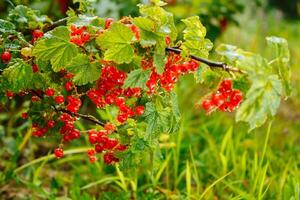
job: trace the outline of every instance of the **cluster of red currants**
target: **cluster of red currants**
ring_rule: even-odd
[[[68,106],[67,104],[66,109],[72,113],[77,113],[79,110],[82,104],[82,100],[81,102],[80,98],[77,98],[71,95],[67,97]]]
[[[126,73],[123,72],[117,69],[113,66],[107,66],[102,69],[102,73],[100,78],[97,83],[97,88],[90,89],[87,93],[87,95],[94,103],[99,108],[103,107],[107,105],[116,105],[119,109],[119,113],[117,119],[120,123],[124,123],[127,119],[136,115],[142,115],[144,112],[144,106],[136,106],[135,110],[126,105],[126,99],[133,97],[141,97],[141,88],[132,88],[122,89],[124,82],[127,77]]]
[[[60,134],[63,135],[63,140],[66,142],[73,141],[71,140],[79,139],[81,135],[80,136],[80,131],[77,129],[76,129],[74,124],[76,120],[76,118],[66,113],[64,113],[60,116],[59,120],[63,122],[63,125],[60,130]]]
[[[83,46],[84,44],[90,40],[90,33],[85,30],[87,30],[86,26],[78,27],[74,25],[71,25],[71,35],[70,42],[71,42],[79,46]]]
[[[88,156],[91,163],[97,161],[96,153],[103,153],[103,159],[106,164],[112,164],[120,161],[116,154],[118,152],[126,151],[127,147],[121,143],[116,139],[108,136],[113,133],[116,129],[114,125],[110,123],[106,123],[103,130],[98,131],[94,130],[88,131],[89,141],[95,147],[87,151]],[[74,122],[76,119],[69,115],[65,113],[59,119],[64,122],[64,126],[62,127],[60,132],[64,137],[64,141],[69,141],[80,137],[80,132],[76,129],[74,129]],[[59,147],[55,149],[54,154],[56,158],[60,158],[64,156],[63,149]]]
[[[97,131],[93,130],[88,131],[89,140],[92,145],[94,145],[94,149],[92,149],[87,152],[91,163],[95,162],[97,160],[96,153],[104,153],[103,157],[105,164],[111,164],[119,162],[119,158],[115,154],[117,152],[126,151],[126,146],[120,143],[117,139],[109,137],[111,133],[115,132],[116,128],[113,124],[109,123],[105,123],[104,130]],[[61,122],[56,125],[60,126],[60,133],[64,142],[69,142],[76,139],[80,138],[81,134],[79,130],[75,128],[75,124],[77,118],[68,113],[62,113],[58,119]],[[54,128],[56,124],[54,120],[48,120],[45,126],[41,128],[38,124],[33,124],[33,136],[38,137],[43,137],[47,133],[50,128]],[[77,113],[81,105],[81,99],[71,95],[67,97],[67,101],[66,110],[72,113]],[[63,104],[65,101],[63,95],[54,96],[56,91],[52,88],[47,88],[44,92],[46,98],[54,97],[55,104]],[[60,158],[64,155],[62,147],[55,148],[54,154],[56,158]],[[127,88],[124,93],[128,96],[133,96],[141,92],[134,89],[127,90]],[[27,113],[22,113],[22,118],[24,119],[28,118]],[[138,113],[141,113],[141,105],[136,108]],[[38,101],[40,98],[34,95],[33,97],[37,97],[39,99],[34,101],[34,102]],[[120,103],[125,98],[122,97]],[[39,95],[43,95],[40,92]],[[69,77],[69,75],[66,76]]]
[[[226,79],[221,82],[217,91],[209,96],[210,97],[202,101],[202,107],[206,112],[210,112],[218,108],[220,111],[225,112],[231,112],[235,110],[240,104],[242,102],[243,98],[242,92],[239,90],[234,90],[232,80],[228,79]]]
[[[188,61],[182,62],[181,56],[180,55],[170,54],[170,55],[164,69],[164,71],[161,75],[156,72],[154,67],[152,69],[149,80],[147,81],[146,85],[148,88],[148,94],[152,94],[155,93],[159,85],[167,91],[169,92],[172,91],[180,76],[189,73],[194,72],[198,69],[199,65],[200,64],[196,61],[192,59]],[[147,62],[144,62],[144,64],[142,62],[142,66]]]
[[[114,153],[124,151],[127,149],[125,145],[121,144],[118,140],[114,138],[110,138],[109,135],[114,132],[116,128],[113,124],[109,123],[105,123],[104,130],[97,131],[95,130],[91,130],[88,132],[89,136],[89,140],[92,145],[94,145],[94,149],[88,151],[88,155],[90,156],[90,161],[94,163],[95,157],[95,153],[102,153],[104,152],[103,158],[105,163],[107,164],[111,164],[117,162],[119,162],[119,158],[116,157]]]
[[[50,129],[54,128],[56,124],[54,120],[51,119],[47,121],[44,127],[41,127],[37,124],[33,124],[32,126],[33,130],[32,131],[32,135],[36,137],[43,137],[48,131]],[[28,118],[28,114],[26,113],[22,113],[22,117],[23,119]]]

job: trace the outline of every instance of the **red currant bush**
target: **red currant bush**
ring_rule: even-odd
[[[178,132],[181,116],[176,93],[182,89],[181,80],[184,76],[194,77],[200,89],[195,94],[199,92],[200,105],[208,115],[214,111],[229,112],[236,112],[236,121],[244,121],[250,125],[250,130],[260,126],[270,117],[274,116],[282,99],[286,99],[291,94],[288,44],[285,39],[276,37],[267,37],[267,45],[275,54],[274,58],[265,58],[254,53],[250,53],[233,46],[223,44],[215,48],[218,62],[209,59],[213,44],[206,37],[206,30],[197,16],[183,19],[180,28],[176,27],[172,14],[163,9],[157,0],[141,6],[141,17],[123,17],[122,19],[100,18],[84,11],[72,12],[72,16],[56,23],[49,23],[33,16],[26,18],[29,23],[15,24],[8,18],[0,22],[8,24],[0,39],[1,60],[0,67],[0,106],[9,105],[24,105],[26,112],[21,115],[20,123],[32,122],[32,137],[51,138],[56,141],[53,146],[55,158],[64,157],[64,149],[69,148],[77,141],[88,141],[90,147],[86,155],[91,163],[102,161],[107,164],[114,164],[120,162],[120,166],[130,168],[128,163],[135,165],[142,160],[146,151],[153,152],[159,143],[159,136],[163,133],[174,133]],[[203,98],[200,94],[208,90],[207,94]],[[181,97],[188,101],[193,98]],[[184,30],[180,34],[177,30]],[[261,118],[256,117],[257,112]]]

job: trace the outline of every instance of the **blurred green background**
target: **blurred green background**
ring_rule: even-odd
[[[208,29],[209,38],[215,41],[215,46],[221,43],[232,44],[263,55],[270,53],[265,51],[265,37],[272,35],[287,38],[291,52],[293,95],[289,100],[283,102],[275,119],[271,120],[263,127],[248,134],[246,124],[234,123],[234,114],[218,113],[208,116],[201,110],[194,108],[194,104],[207,92],[201,85],[196,85],[191,75],[183,78],[176,89],[182,114],[181,129],[176,135],[162,135],[160,144],[163,155],[161,163],[156,170],[150,170],[148,158],[140,166],[127,172],[121,172],[117,166],[105,166],[101,159],[95,164],[90,164],[87,157],[83,155],[88,145],[86,138],[72,144],[66,152],[67,156],[59,160],[54,160],[51,152],[56,145],[43,139],[30,138],[29,122],[23,123],[20,117],[23,108],[14,109],[16,102],[12,102],[5,109],[0,112],[0,199],[107,199],[221,199],[255,199],[298,200],[300,196],[300,45],[300,2],[296,0],[258,0],[254,1],[240,0],[169,0],[168,10],[174,13],[177,19],[193,15],[199,15]],[[137,16],[138,12],[136,5],[141,1],[133,0],[98,0],[94,5],[97,15],[118,18],[125,15]],[[64,16],[64,10],[58,2],[66,2],[70,7],[77,8],[70,1],[58,1],[0,0],[0,18],[4,18],[11,4],[25,4],[38,9],[56,19]],[[79,122],[77,127],[84,130],[84,124]]]

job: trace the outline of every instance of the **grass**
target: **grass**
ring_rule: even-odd
[[[30,138],[30,132],[25,125],[18,129],[13,129],[16,120],[14,112],[7,115],[1,114],[0,119],[9,119],[9,132],[4,135],[0,125],[0,135],[3,145],[0,150],[1,159],[0,166],[0,199],[56,199],[60,200],[75,199],[85,200],[94,199],[205,199],[241,199],[258,200],[262,199],[273,200],[300,200],[300,148],[299,144],[300,116],[300,96],[299,91],[300,79],[297,75],[299,71],[300,58],[299,35],[299,22],[296,29],[295,22],[278,21],[274,22],[275,12],[265,16],[261,13],[256,19],[250,19],[246,12],[242,19],[241,27],[237,28],[231,27],[218,42],[224,41],[241,46],[248,50],[257,52],[264,51],[264,37],[269,33],[288,38],[292,52],[293,74],[293,83],[295,87],[292,99],[282,104],[279,115],[264,126],[251,133],[247,133],[247,127],[243,124],[236,124],[232,114],[217,113],[208,117],[201,111],[193,109],[193,104],[202,94],[198,86],[190,87],[194,84],[191,76],[183,79],[177,89],[182,116],[182,120],[179,132],[161,140],[161,150],[164,157],[158,170],[151,170],[150,163],[146,161],[139,167],[129,173],[121,172],[117,166],[105,166],[101,160],[95,164],[90,164],[83,156],[87,142],[75,143],[72,148],[66,151],[67,156],[60,160],[55,160],[48,153],[54,146],[50,143]],[[262,17],[268,17],[262,22]]]

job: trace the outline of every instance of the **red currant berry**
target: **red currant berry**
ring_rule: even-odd
[[[170,36],[166,36],[165,41],[165,42],[168,47],[171,43],[171,37]]]
[[[12,56],[10,52],[9,51],[5,51],[1,54],[1,58],[3,62],[3,63],[7,63],[11,60]]]
[[[109,132],[114,132],[116,129],[115,125],[112,124],[108,122],[108,123],[105,124],[104,129]]]
[[[222,81],[219,87],[219,91],[222,93],[230,92],[232,91],[232,87],[233,83],[232,85],[232,80],[228,79],[226,79]]]
[[[104,162],[109,165],[110,164],[115,163],[113,162],[118,162],[119,160],[120,159],[116,158],[112,152],[106,152],[103,157]]]
[[[64,77],[65,79],[69,79],[73,77],[74,75],[69,72],[67,72],[67,73]]]
[[[32,132],[33,136],[38,137],[42,137],[43,136],[43,132],[38,126],[37,129]]]
[[[111,25],[114,20],[113,18],[107,18],[105,22],[105,29],[109,29]]]
[[[49,120],[48,122],[47,120],[46,126],[49,128],[53,128],[55,125],[55,121],[53,120]]]
[[[63,95],[59,95],[54,98],[54,99],[57,104],[61,104],[64,103],[64,96]]]
[[[123,145],[121,144],[117,146],[116,149],[116,150],[121,151],[125,151],[127,149],[126,145]]]
[[[136,115],[141,116],[139,115],[143,115],[145,110],[144,106],[137,106],[135,110]]]
[[[77,30],[77,26],[73,24],[70,26],[71,32],[76,32]]]
[[[107,95],[105,98],[105,102],[110,105],[114,103],[115,99],[116,98],[112,95]]]
[[[98,153],[102,153],[104,149],[105,148],[101,145],[97,144],[96,146],[95,144],[95,151]]]
[[[118,122],[123,123],[128,119],[128,116],[125,114],[119,114],[117,117]]]
[[[90,163],[95,163],[97,161],[97,157],[95,156],[89,156],[89,159]]]
[[[121,105],[125,104],[125,98],[123,97],[119,97],[115,100],[115,104],[120,107]]]
[[[9,99],[12,99],[14,95],[14,93],[10,91],[8,91],[7,90],[6,95]]]
[[[46,96],[50,97],[53,96],[54,96],[55,92],[56,91],[52,88],[47,88],[45,91]]]
[[[67,91],[71,91],[73,88],[73,82],[71,81],[67,81],[64,86],[66,90]]]
[[[75,35],[77,36],[72,36],[70,40],[70,42],[71,42],[79,46],[83,46],[84,43],[80,36],[79,36]]]
[[[90,34],[88,32],[84,32],[83,34],[82,32],[81,39],[83,42],[88,42],[90,39]]]
[[[43,135],[48,132],[48,129],[45,127],[41,129],[41,130],[43,134]]]
[[[33,38],[36,39],[43,37],[44,34],[43,31],[37,29],[33,31],[32,34]]]
[[[98,135],[95,131],[91,131],[90,133],[89,131],[89,140],[91,144],[96,144],[98,141]]]
[[[27,119],[28,118],[28,114],[25,112],[21,114],[21,118],[23,119]]]
[[[37,96],[32,96],[31,99],[32,102],[37,102],[41,99]]]
[[[139,27],[134,26],[136,25],[131,25],[130,27],[132,32],[134,33],[136,39],[139,40],[140,40],[140,32],[138,28]]]
[[[211,100],[207,99],[203,101],[202,104],[202,108],[206,111],[207,111],[211,110],[214,106]]]
[[[215,93],[214,95],[213,93],[212,100],[212,101],[215,106],[219,106],[223,104],[225,101],[225,97],[220,93]]]
[[[64,153],[62,148],[56,148],[54,152],[55,157],[58,159],[63,157]]]
[[[90,156],[94,156],[95,154],[95,150],[93,149],[91,149],[87,151],[87,154]]]
[[[115,148],[119,143],[117,140],[113,139],[107,139],[104,144],[104,148],[106,149],[110,149],[110,150]]]
[[[39,68],[37,64],[33,64],[32,67],[32,69],[33,73],[37,73],[39,70]]]
[[[238,106],[243,99],[243,96],[241,92],[242,91],[236,90],[232,92],[232,95],[230,101],[233,105]]]

